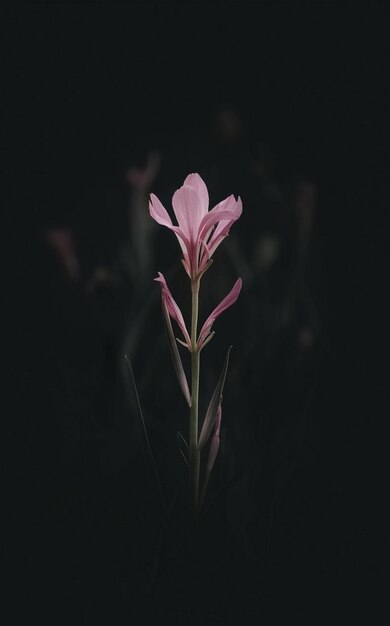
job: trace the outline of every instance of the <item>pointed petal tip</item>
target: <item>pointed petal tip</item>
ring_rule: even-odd
[[[152,280],[160,283],[166,286],[166,281],[164,275],[160,272],[158,272],[158,276]]]
[[[191,172],[193,173],[188,174],[185,179],[183,183],[183,185],[187,185],[191,186],[198,185],[198,184],[206,186],[206,185],[202,177],[196,172]]]
[[[192,188],[197,193],[199,200],[199,210],[202,216],[206,215],[208,211],[209,203],[209,195],[207,187],[204,181],[201,176],[197,173],[190,173],[184,181],[183,186],[188,186]]]
[[[169,215],[165,208],[161,202],[155,194],[151,193],[149,201],[149,212],[151,217],[158,223],[171,229],[173,228],[172,220]]]
[[[242,279],[238,278],[234,284],[234,285],[227,297],[225,298],[228,298],[229,307],[230,306],[235,303],[238,298],[239,295],[242,287]]]

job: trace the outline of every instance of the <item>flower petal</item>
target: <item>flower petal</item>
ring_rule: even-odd
[[[167,308],[169,314],[176,322],[180,328],[182,332],[186,342],[190,349],[191,342],[184,320],[183,316],[168,287],[165,278],[162,273],[158,272],[158,277],[153,280],[161,284],[162,292],[162,298]]]
[[[236,201],[233,195],[231,195],[212,209],[202,220],[199,229],[199,238],[203,240],[210,236],[212,226],[217,223],[224,220],[234,222],[239,218],[242,212],[242,203],[240,198]]]
[[[195,242],[198,237],[199,227],[202,217],[201,201],[198,193],[194,188],[187,185],[184,185],[174,193],[172,200],[173,207],[179,226],[185,235],[190,241]]]
[[[234,196],[230,196],[214,208],[209,215],[218,216],[219,219],[215,227],[211,226],[205,234],[204,231],[204,226],[210,224],[210,219],[202,221],[203,227],[201,224],[200,232],[200,236],[204,236],[205,240],[207,243],[207,250],[201,250],[200,257],[202,267],[213,254],[223,240],[229,233],[230,229],[233,224],[240,216],[242,212],[242,202],[240,196],[236,202]],[[223,215],[225,218],[228,214],[228,218],[222,219]]]
[[[198,342],[198,346],[202,347],[203,344],[209,333],[214,322],[221,313],[227,309],[235,303],[240,293],[242,285],[242,279],[238,278],[232,289],[228,294],[212,312],[203,325],[199,335]]]
[[[226,236],[232,224],[241,216],[242,212],[242,202],[240,197],[238,197],[238,200],[233,202],[235,203],[230,205],[231,216],[229,220],[221,220],[218,224],[211,236],[208,243],[210,248],[213,246],[213,240],[219,238],[222,234],[222,236]]]
[[[222,241],[226,238],[229,233],[231,227],[236,220],[224,220],[219,222],[216,228],[212,234],[208,243],[210,256],[212,256]]]
[[[185,234],[178,226],[173,225],[172,221],[168,213],[158,198],[154,194],[150,194],[149,211],[152,218],[161,225],[165,226],[174,232],[177,238],[187,265],[189,265],[189,254],[190,244]]]
[[[190,258],[190,252],[192,248],[188,240],[185,236],[181,230],[181,229],[177,228],[177,230],[174,230],[175,233],[183,254],[184,261],[188,267],[189,266],[191,265]]]
[[[150,196],[149,207],[149,211],[151,216],[155,221],[161,225],[166,226],[169,228],[173,226],[172,221],[168,213],[156,195],[152,193]]]
[[[198,194],[200,204],[199,205],[202,213],[202,217],[207,214],[209,206],[209,196],[206,184],[198,173],[188,174],[183,184],[184,185],[192,187]]]

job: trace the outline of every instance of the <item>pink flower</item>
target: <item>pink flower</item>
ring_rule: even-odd
[[[240,293],[242,285],[242,281],[240,277],[235,283],[232,289],[228,294],[212,312],[206,320],[201,329],[199,335],[197,344],[200,349],[204,346],[210,335],[211,329],[214,322],[221,313],[227,309],[235,303]]]
[[[149,152],[147,159],[147,165],[143,168],[132,167],[127,170],[126,177],[127,182],[136,189],[143,191],[150,189],[151,186],[158,173],[160,164],[160,154],[155,152]]]
[[[176,321],[183,334],[187,347],[191,350],[191,342],[190,337],[187,330],[182,313],[180,309],[174,299],[167,285],[165,278],[162,273],[158,272],[158,277],[153,280],[161,284],[162,292],[162,300],[167,309],[169,316]]]
[[[175,192],[172,199],[172,203],[178,226],[174,225],[168,213],[160,201],[154,194],[150,195],[149,209],[151,217],[158,223],[168,228],[174,232],[180,244],[183,254],[183,264],[187,273],[192,279],[196,279],[206,268],[206,266],[212,255],[224,238],[228,235],[230,227],[240,216],[242,212],[242,202],[239,196],[237,200],[232,194],[209,211],[209,197],[206,185],[198,174],[194,173],[187,176],[182,187]]]

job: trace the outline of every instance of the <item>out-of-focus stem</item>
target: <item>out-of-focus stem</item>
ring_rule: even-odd
[[[210,475],[210,471],[208,470],[207,470],[205,475],[202,489],[200,498],[199,503],[198,511],[200,512],[202,510],[208,485]]]
[[[197,331],[198,317],[199,289],[200,281],[199,279],[191,281],[192,297],[191,337],[191,398],[190,421],[189,454],[189,469],[191,505],[193,514],[195,520],[198,512],[199,486],[200,460],[200,452],[197,448],[198,436],[198,410],[199,388],[200,362],[200,354],[197,348]]]

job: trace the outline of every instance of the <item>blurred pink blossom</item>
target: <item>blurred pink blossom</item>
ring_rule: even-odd
[[[48,228],[43,234],[43,238],[54,251],[57,254],[65,268],[68,275],[71,279],[78,279],[80,271],[79,263],[75,249],[73,233],[69,228]]]
[[[160,165],[160,155],[155,152],[151,152],[148,154],[146,166],[143,168],[132,167],[127,170],[126,175],[126,179],[129,184],[135,188],[142,191],[150,189],[150,188],[158,173]]]

